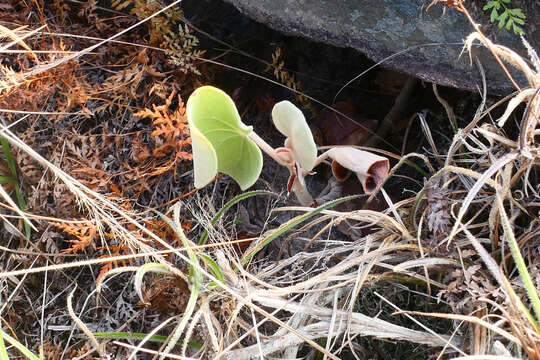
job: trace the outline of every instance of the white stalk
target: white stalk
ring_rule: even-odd
[[[295,194],[298,200],[302,206],[306,206],[308,207],[313,205],[314,201],[313,197],[312,197],[304,183],[299,180],[298,175],[293,182],[292,190]]]
[[[307,189],[304,180],[305,170],[298,166],[298,172],[296,171],[294,162],[290,163],[286,162],[281,156],[280,157],[274,148],[273,148],[265,141],[253,131],[249,134],[249,138],[255,142],[259,148],[267,154],[279,164],[289,169],[290,176],[295,176],[291,190],[294,192],[298,200],[302,206],[311,206],[314,202],[313,198]]]
[[[277,153],[275,149],[273,148],[265,141],[253,131],[247,136],[256,143],[259,148],[267,154],[278,163],[283,166],[288,167],[289,167],[289,164],[284,161]]]

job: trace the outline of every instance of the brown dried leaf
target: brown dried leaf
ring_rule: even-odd
[[[89,221],[82,222],[71,223],[63,222],[51,222],[52,225],[58,228],[64,232],[77,238],[74,240],[69,240],[72,245],[71,247],[62,251],[62,253],[75,253],[80,251],[84,251],[87,247],[91,246],[95,246],[94,241],[96,237],[97,231],[97,226],[93,222]]]

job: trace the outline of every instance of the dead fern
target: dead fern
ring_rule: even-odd
[[[425,193],[428,203],[427,214],[426,218],[429,231],[433,234],[431,245],[436,245],[445,237],[451,227],[452,221],[451,210],[450,191],[440,185],[440,179],[436,178],[433,178],[426,182],[425,183]]]
[[[275,78],[280,82],[290,88],[297,91],[301,91],[302,86],[301,81],[296,81],[294,74],[285,69],[285,63],[283,59],[283,49],[277,45],[272,56],[272,61],[268,65],[265,71],[272,71]],[[299,94],[295,92],[296,101],[305,109],[314,112],[310,101],[305,95]]]
[[[155,148],[151,151],[140,142],[136,143],[134,148],[138,160],[143,161],[150,157],[155,158],[160,158],[169,157],[171,161],[170,164],[176,166],[177,162],[183,160],[192,161],[192,154],[185,149],[192,143],[187,126],[187,121],[184,104],[180,96],[176,97],[178,102],[177,109],[171,113],[170,110],[174,98],[176,94],[172,92],[162,105],[153,105],[153,109],[144,109],[134,114],[134,116],[143,118],[147,117],[153,119],[152,123],[155,129],[152,131],[151,136],[155,143]],[[164,171],[153,172],[152,176],[156,176]]]
[[[69,248],[62,250],[62,253],[73,253],[82,252],[89,247],[95,249],[95,242],[98,231],[97,226],[92,222],[84,219],[80,222],[52,222],[51,225],[76,238],[68,241],[68,242],[72,244]]]
[[[183,11],[178,7],[158,16],[153,17],[149,23],[149,44],[164,49],[169,58],[170,63],[176,65],[182,72],[187,73],[200,74],[195,65],[195,61],[203,55],[204,51],[197,49],[199,43],[198,39],[186,25],[182,26],[181,21],[183,17]],[[131,7],[130,14],[135,15],[140,20],[148,17],[161,9],[165,6],[160,0],[147,1],[139,0],[116,0],[112,2],[112,7],[117,10],[124,10]]]
[[[204,51],[196,49],[199,43],[198,38],[193,35],[191,30],[185,24],[183,28],[180,23],[177,30],[172,37],[169,33],[164,35],[165,41],[162,45],[164,45],[167,53],[170,57],[170,61],[177,66],[185,73],[191,72],[198,75],[201,75],[193,63],[204,54]]]

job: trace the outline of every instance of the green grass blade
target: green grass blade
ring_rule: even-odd
[[[139,333],[117,332],[98,332],[93,334],[96,338],[111,339],[115,339],[136,340],[143,339],[148,335],[145,333]],[[163,343],[167,340],[168,336],[158,335],[152,335],[148,341],[153,342]],[[188,346],[199,349],[202,348],[202,344],[194,342],[188,342]],[[181,345],[184,343],[182,339],[177,340],[177,344]]]
[[[170,353],[179,340],[187,324],[194,312],[198,298],[198,287],[193,286],[191,290],[191,294],[185,309],[184,314],[181,320],[174,330],[166,347],[163,353]],[[164,358],[163,356],[160,358]]]
[[[198,298],[198,292],[202,282],[202,275],[201,273],[197,255],[193,250],[179,223],[177,224],[162,213],[157,212],[160,216],[175,232],[181,240],[191,261],[190,268],[190,276],[193,282],[193,286],[191,286],[191,294],[185,309],[184,314],[181,320],[174,330],[163,353],[170,353],[176,344],[194,312]],[[178,212],[175,211],[175,220],[177,220]],[[165,358],[162,355],[160,359]]]
[[[185,247],[192,264],[198,265],[198,258],[191,246],[189,241],[185,235],[180,225],[181,224],[176,225],[172,220],[163,214],[156,211],[159,215],[173,230],[177,235],[181,241],[183,246]],[[190,264],[190,273],[193,277],[194,287],[200,286],[202,279],[202,275],[199,271],[198,266],[194,266]]]
[[[27,207],[26,201],[25,200],[21,193],[20,188],[18,183],[14,183],[15,192],[16,196],[19,207],[22,211],[26,211]],[[27,240],[30,240],[31,233],[31,229],[30,224],[26,221],[24,221],[24,225],[25,233]]]
[[[3,336],[3,332],[0,328],[0,360],[7,360],[9,359],[6,347],[4,341]]]
[[[27,205],[21,193],[19,183],[17,179],[17,175],[16,164],[15,159],[11,151],[9,143],[4,137],[0,136],[0,141],[4,155],[6,159],[8,167],[10,170],[12,177],[12,183],[14,184],[15,192],[18,204],[21,211],[26,211]],[[25,221],[24,223],[25,233],[28,241],[30,239],[31,233],[31,228],[29,223]],[[7,177],[0,177],[0,183],[2,183],[2,178],[9,178]]]
[[[538,291],[533,282],[521,253],[509,220],[504,209],[502,200],[499,194],[497,194],[497,198],[501,222],[505,235],[508,241],[511,252],[513,258],[530,300],[538,321],[540,321],[540,301]],[[525,310],[528,318],[535,328],[537,332],[540,332],[540,328],[538,324],[530,314],[526,308],[522,305],[521,307]]]
[[[0,176],[0,184],[3,184],[14,183],[18,180],[13,177],[9,176]]]
[[[290,230],[303,222],[325,210],[329,209],[335,206],[345,202],[359,197],[361,195],[353,195],[334,200],[318,207],[307,213],[292,220],[285,224],[284,224],[273,233],[261,241],[260,241],[258,245],[253,248],[244,255],[241,262],[243,264],[247,263],[255,254],[272,241],[284,233]]]
[[[0,136],[0,141],[4,155],[6,158],[7,164],[13,176],[16,176],[17,173],[16,168],[16,163],[10,149],[9,143],[4,137]]]
[[[1,337],[14,347],[27,358],[31,360],[40,360],[38,356],[37,356],[28,349],[18,341],[7,334],[1,329],[0,328]],[[3,357],[3,355],[0,351],[0,355],[2,355]],[[6,356],[6,360],[9,358],[7,357]]]
[[[215,224],[227,210],[237,203],[247,198],[258,195],[271,195],[276,196],[278,195],[271,192],[266,191],[262,191],[252,191],[240,194],[225,204],[222,209],[219,210],[216,214],[210,221],[211,226],[215,225]],[[205,229],[199,240],[198,244],[202,246],[205,242],[208,235],[208,229]]]
[[[225,281],[221,270],[216,262],[208,256],[204,254],[199,254],[199,255],[209,266],[210,271],[214,277],[220,281],[220,282],[224,283]]]

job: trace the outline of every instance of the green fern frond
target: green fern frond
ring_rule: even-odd
[[[524,33],[523,29],[521,26],[525,25],[526,16],[520,8],[514,8],[512,9],[507,6],[510,4],[511,0],[489,0],[483,8],[484,11],[487,11],[491,9],[490,17],[490,21],[493,23],[497,21],[499,29],[500,28],[504,27],[508,30],[512,29],[516,35],[523,35]]]

